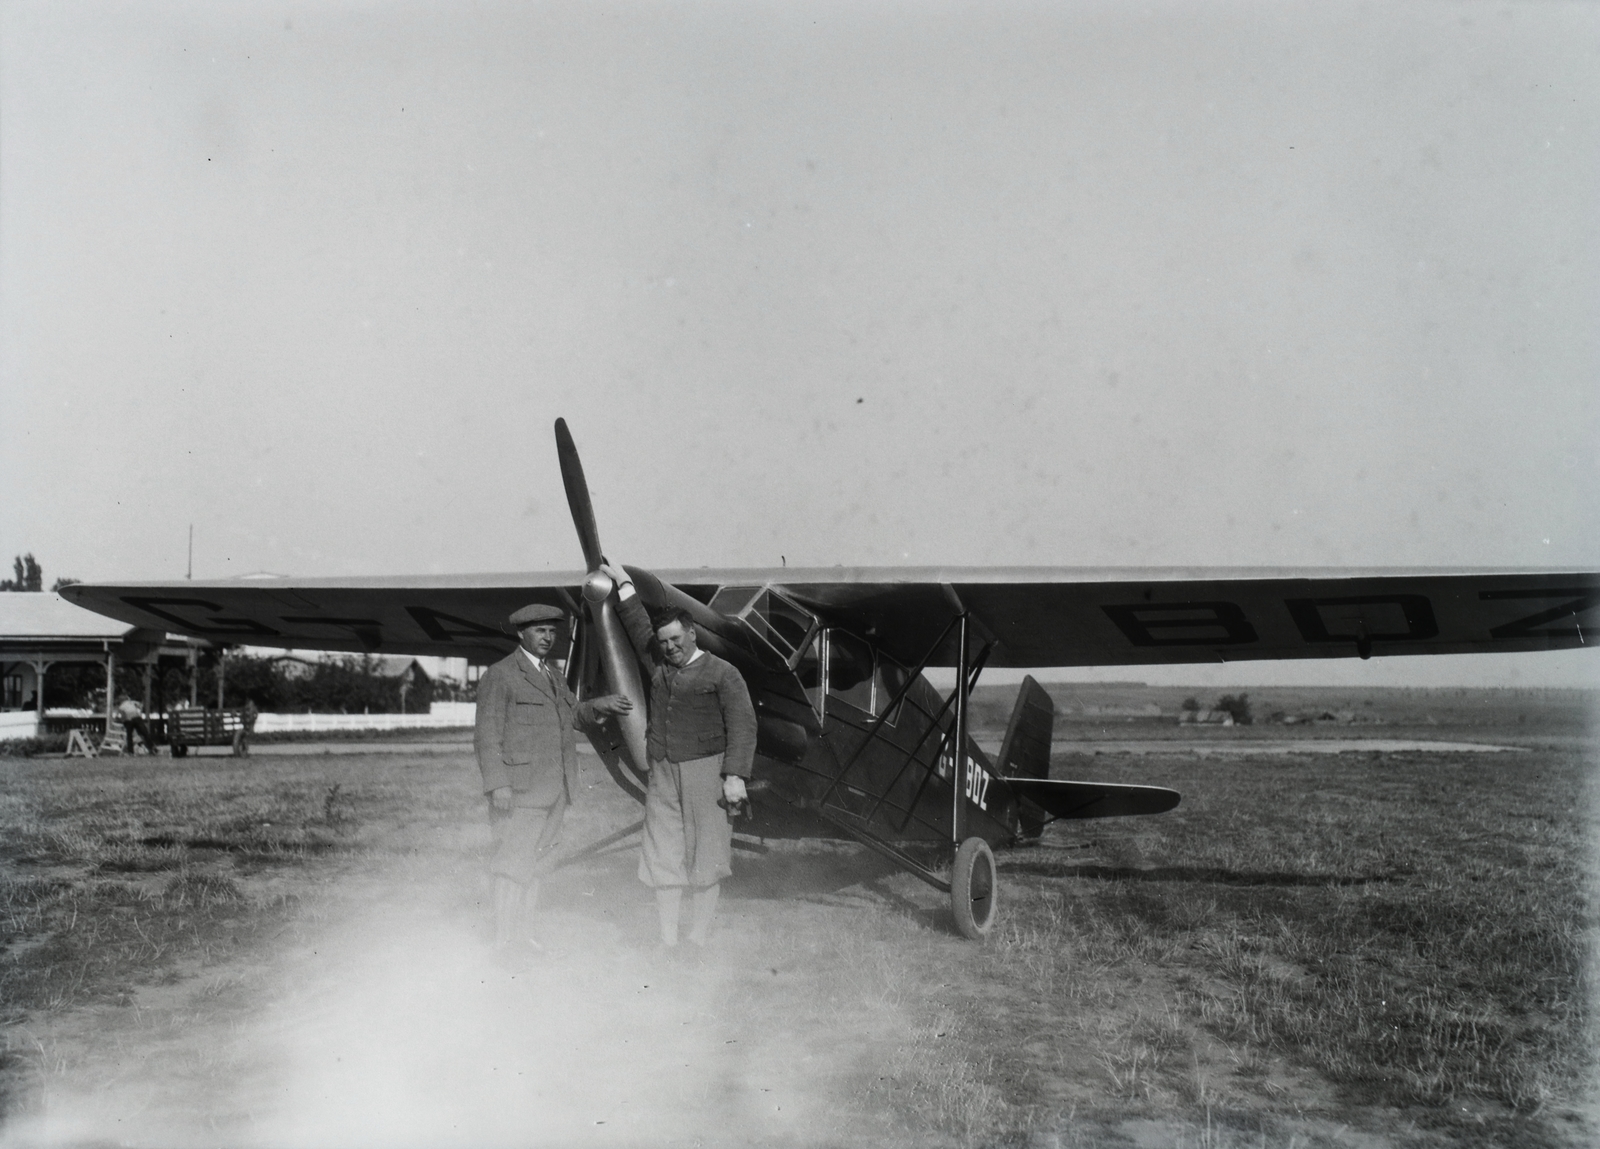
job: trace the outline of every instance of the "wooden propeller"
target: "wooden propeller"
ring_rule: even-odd
[[[554,422],[559,464],[568,502],[585,560],[587,570],[592,573],[598,570],[604,558],[600,545],[597,525],[581,461],[565,419],[559,418]]]
[[[555,428],[559,462],[567,497],[589,574],[584,583],[583,596],[589,615],[591,641],[584,641],[582,673],[586,684],[591,683],[589,658],[591,649],[597,654],[608,693],[624,695],[634,703],[632,711],[614,718],[628,763],[641,782],[648,772],[646,745],[647,700],[637,659],[617,613],[615,588],[610,579],[599,569],[604,557],[582,464],[572,437],[564,419],[557,418]]]

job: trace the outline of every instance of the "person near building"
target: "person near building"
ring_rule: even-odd
[[[119,699],[115,712],[124,729],[125,741],[125,753],[132,755],[135,750],[134,738],[136,733],[143,742],[147,752],[154,753],[154,743],[144,716],[142,705],[124,693]]]

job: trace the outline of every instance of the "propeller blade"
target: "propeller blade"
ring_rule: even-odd
[[[608,692],[627,696],[634,704],[632,711],[613,720],[622,740],[621,753],[640,781],[647,775],[647,699],[634,651],[611,600],[614,590],[611,579],[598,571],[603,559],[594,513],[581,462],[565,419],[557,418],[555,428],[559,462],[567,497],[589,574],[582,593],[589,610],[590,625],[586,630],[580,673],[588,674],[588,647],[594,649]]]
[[[554,424],[560,468],[569,505],[588,571],[597,571],[603,559],[595,517],[581,461],[572,437],[564,419],[558,418]]]
[[[610,597],[612,590],[611,581],[602,573],[591,574],[585,589],[585,599],[590,611],[593,644],[597,649],[607,692],[625,696],[634,703],[632,711],[612,719],[621,737],[623,756],[641,782],[645,779],[649,768],[647,752],[648,698],[632,646]]]

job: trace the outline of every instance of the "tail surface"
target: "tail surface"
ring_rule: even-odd
[[[1048,779],[1053,731],[1054,701],[1031,675],[1025,678],[1015,704],[997,762],[997,770],[1003,778]]]

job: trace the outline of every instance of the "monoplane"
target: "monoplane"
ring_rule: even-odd
[[[689,610],[703,646],[742,671],[757,709],[759,732],[748,835],[852,837],[949,896],[956,925],[967,937],[982,937],[996,920],[997,884],[993,849],[1034,840],[1050,821],[1164,813],[1180,796],[1166,788],[1051,778],[1054,703],[1031,676],[1025,679],[997,756],[986,755],[967,728],[970,694],[984,668],[1101,667],[1238,661],[1551,650],[1587,646],[1600,593],[1600,573],[1541,570],[778,568],[654,572],[627,566],[646,607]],[[533,601],[562,606],[578,621],[559,652],[575,691],[626,693],[637,705],[591,739],[615,781],[643,801],[646,704],[639,665],[622,629],[580,458],[564,420],[555,421],[560,466],[586,570],[537,574],[76,584],[61,593],[81,605],[129,623],[227,644],[498,659],[516,644],[504,626],[511,610]],[[954,687],[943,693],[925,675],[930,668],[954,670]]]

